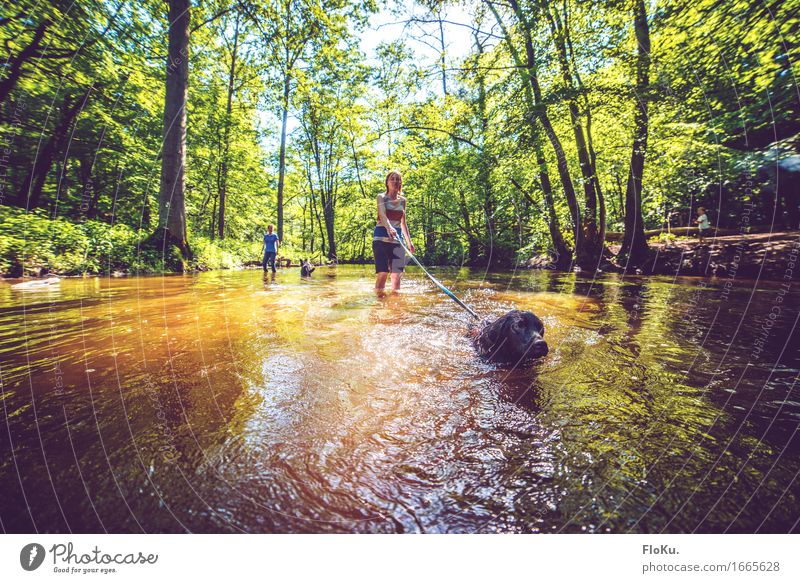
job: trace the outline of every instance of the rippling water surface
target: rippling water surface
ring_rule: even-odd
[[[513,308],[532,310],[544,320],[551,354],[532,367],[507,370],[478,360],[465,335],[469,317],[414,269],[407,276],[400,294],[377,297],[370,267],[320,268],[304,282],[295,269],[264,278],[258,270],[164,277],[67,279],[47,291],[23,292],[0,286],[0,338],[2,405],[0,427],[0,527],[11,532],[797,532],[800,515],[800,414],[797,291],[772,283],[710,281],[607,277],[592,281],[569,273],[434,271],[483,316],[493,317]]]

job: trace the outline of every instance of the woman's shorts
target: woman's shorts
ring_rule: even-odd
[[[406,264],[405,253],[401,245],[399,244],[373,240],[373,250],[375,261],[375,267],[376,273],[402,273]]]

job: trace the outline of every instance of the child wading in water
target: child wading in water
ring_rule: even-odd
[[[698,218],[694,221],[698,225],[699,235],[699,242],[704,244],[705,231],[710,228],[710,223],[708,218],[704,207],[698,207],[697,212]]]

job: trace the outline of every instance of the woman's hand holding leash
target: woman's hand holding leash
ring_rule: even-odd
[[[398,235],[397,230],[392,227],[389,228],[392,230],[387,230],[389,234],[390,238],[394,239],[402,243],[402,239]],[[410,249],[411,253],[414,253],[415,249],[413,242],[409,241],[407,247]]]
[[[404,250],[411,258],[414,263],[421,269],[436,286],[468,312],[471,316],[477,320],[481,319],[473,310],[467,306],[452,292],[448,289],[429,273],[413,254],[413,252],[403,243],[402,239],[398,238],[398,242]]]

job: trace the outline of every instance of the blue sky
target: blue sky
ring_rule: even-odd
[[[361,47],[370,59],[375,48],[381,41],[393,41],[403,37],[419,57],[427,62],[432,62],[439,58],[439,53],[420,40],[424,32],[421,25],[408,25],[408,20],[413,17],[425,18],[427,13],[425,9],[417,5],[412,0],[399,0],[393,4],[402,6],[403,14],[394,14],[385,9],[370,19],[370,27],[361,34]],[[469,30],[464,26],[445,23],[444,29],[448,61],[461,59],[468,53],[472,42]],[[443,15],[443,20],[466,25],[471,24],[471,19],[462,6],[448,6]],[[438,35],[438,26],[431,24],[425,28],[430,32]],[[427,41],[434,42],[434,38],[428,37]]]

